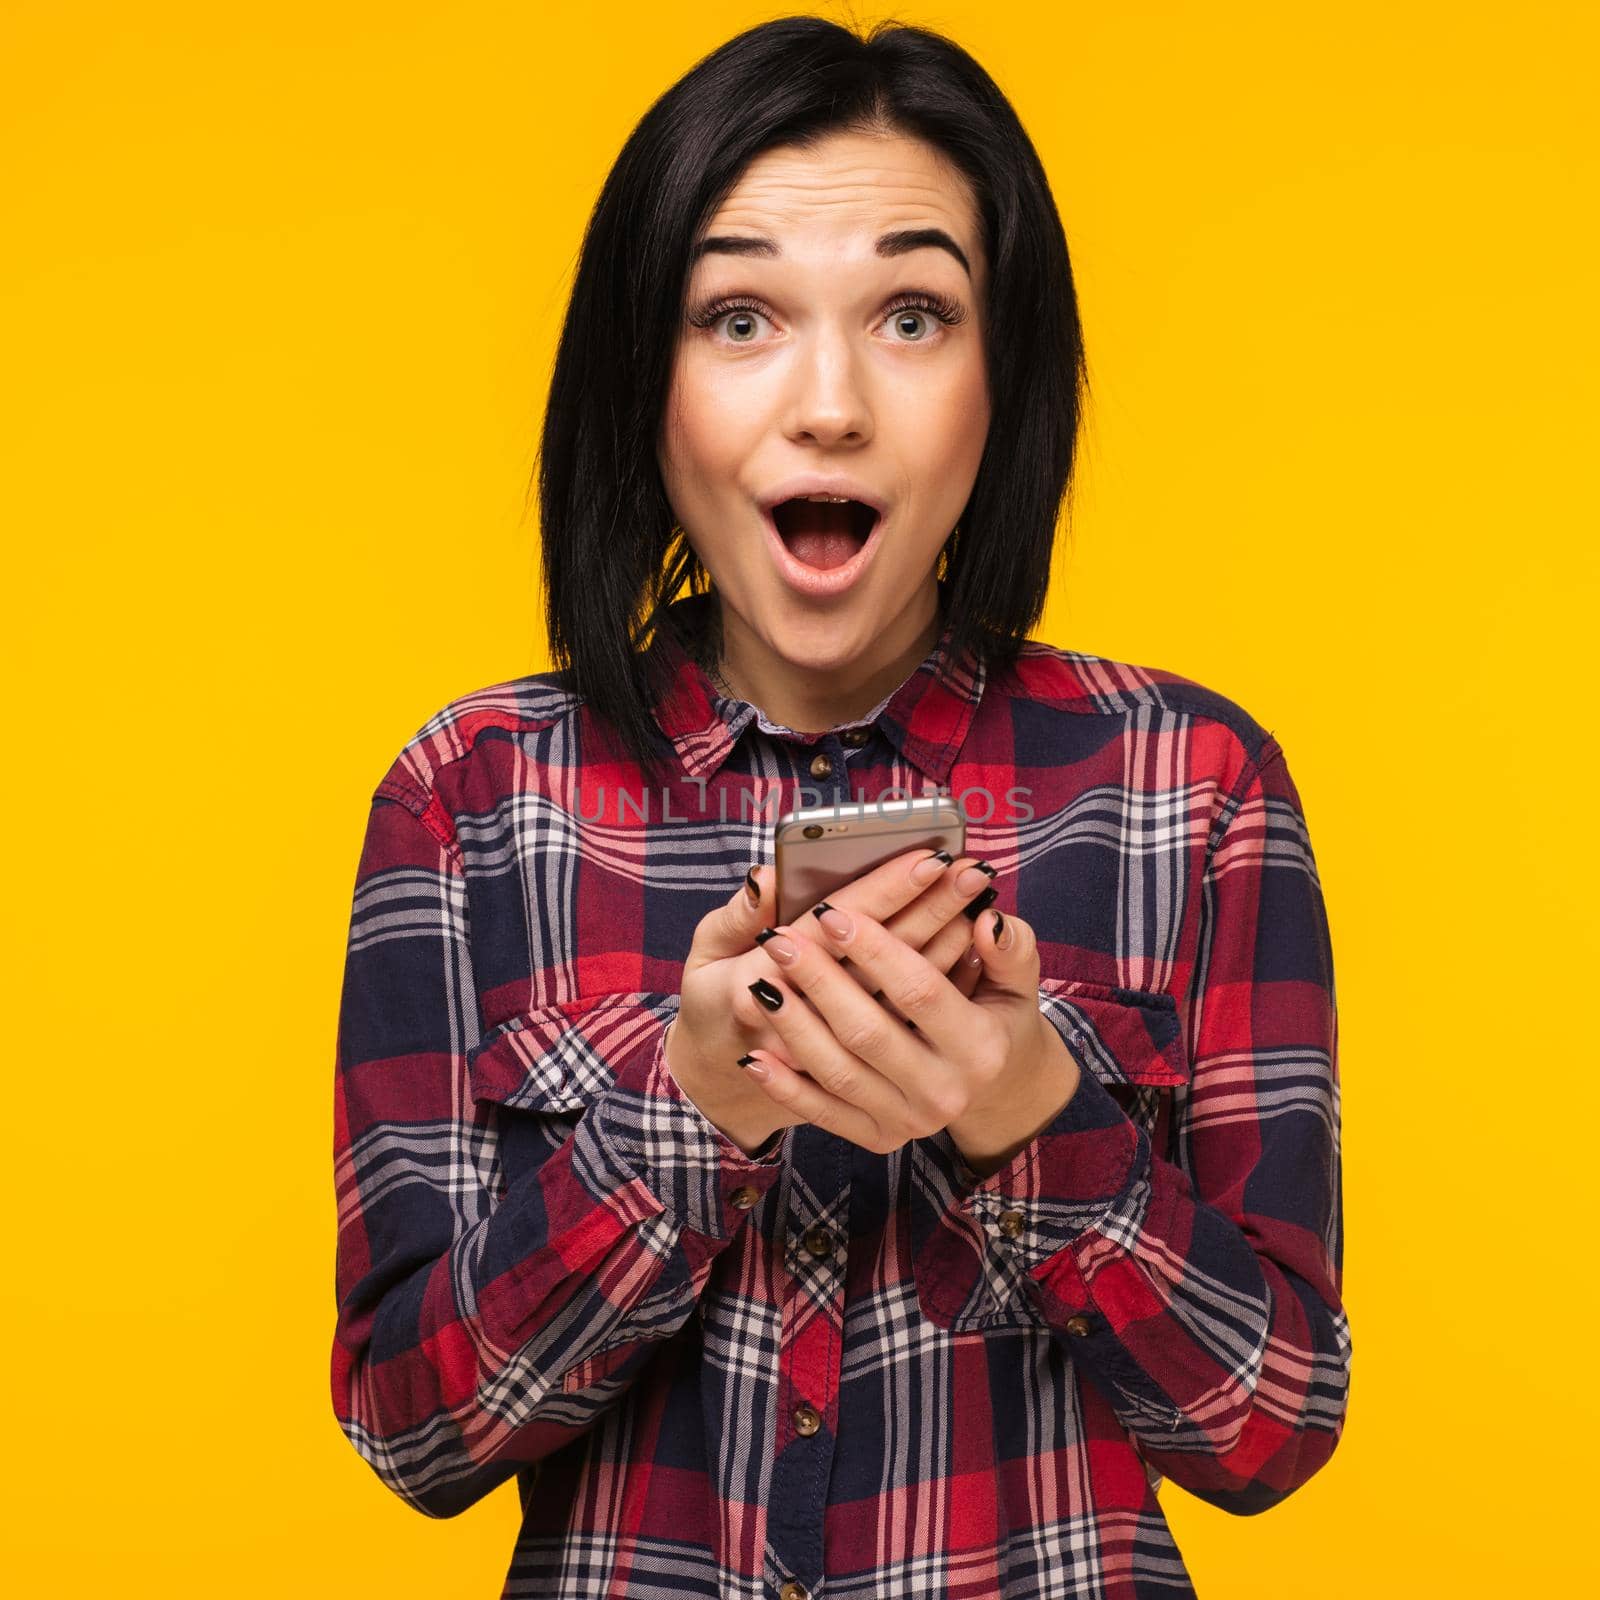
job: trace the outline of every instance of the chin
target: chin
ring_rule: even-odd
[[[778,654],[794,671],[812,674],[839,671],[866,654],[872,642],[873,630],[851,616],[819,617],[809,624],[801,623],[790,610],[780,616],[776,626],[766,634]]]

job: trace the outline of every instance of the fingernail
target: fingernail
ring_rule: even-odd
[[[1002,913],[997,910],[994,912],[993,935],[997,948],[1004,949],[1009,948],[1011,941],[1011,934],[1005,923]]]
[[[770,1068],[751,1055],[747,1055],[738,1058],[738,1063],[754,1078],[765,1081],[770,1079]]]
[[[757,943],[782,964],[791,964],[797,957],[797,950],[789,941],[777,933],[775,929],[768,927],[759,932],[755,937]]]
[[[997,889],[992,885],[987,888],[974,900],[963,909],[963,915],[971,921],[975,921],[979,913],[993,903],[997,896]]]
[[[755,871],[753,867],[747,870],[745,881],[747,900],[752,907],[758,907],[760,903],[760,887],[755,875]]]
[[[912,880],[920,886],[934,881],[954,859],[949,853],[941,850],[933,853],[913,866],[910,873]]]
[[[970,967],[976,967],[982,964],[982,955],[975,946],[969,948],[964,958],[965,964]]]
[[[844,912],[824,901],[811,908],[819,924],[830,936],[841,942],[847,941],[854,932],[853,920]]]
[[[993,874],[976,864],[968,864],[956,878],[956,889],[963,894],[975,894],[988,885]]]
[[[783,1000],[781,991],[765,979],[759,979],[747,986],[749,990],[762,1005],[770,1012],[774,1012],[781,1008]]]

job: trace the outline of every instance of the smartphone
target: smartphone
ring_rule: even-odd
[[[773,856],[776,866],[777,923],[789,923],[830,893],[898,855],[917,847],[944,851],[957,858],[965,851],[966,821],[960,805],[950,796],[930,796],[910,799],[833,804],[793,809],[775,822]]]

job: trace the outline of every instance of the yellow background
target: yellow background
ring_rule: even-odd
[[[524,500],[554,343],[584,219],[612,158],[647,103],[711,47],[778,10],[746,5],[7,4],[0,13],[0,431],[12,874],[6,895],[10,1118],[6,1158],[4,1568],[28,1596],[497,1595],[519,1516],[513,1484],[451,1522],[424,1519],[384,1489],[336,1428],[327,1383],[333,1313],[332,1062],[349,899],[369,793],[401,743],[450,696],[549,664],[538,618],[536,523]],[[1086,321],[1094,396],[1079,497],[1042,638],[1191,675],[1237,699],[1281,739],[1303,794],[1332,919],[1341,1015],[1352,1401],[1345,1439],[1325,1471],[1265,1517],[1234,1520],[1168,1485],[1162,1499],[1204,1597],[1569,1594],[1597,1575],[1585,1504],[1597,1434],[1587,1170],[1593,1160],[1593,705],[1596,377],[1595,140],[1579,109],[1595,46],[1588,4],[980,4],[899,11],[952,34],[997,77],[1042,152],[1066,225]]]

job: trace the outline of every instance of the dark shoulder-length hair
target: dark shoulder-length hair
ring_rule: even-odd
[[[820,16],[795,14],[751,27],[704,57],[647,110],[617,156],[588,222],[554,366],[536,469],[549,640],[562,678],[612,727],[623,750],[650,768],[668,752],[650,709],[664,689],[639,647],[673,622],[668,607],[681,591],[707,593],[711,578],[676,525],[655,455],[696,238],[752,159],[776,145],[806,148],[838,130],[879,130],[921,137],[963,172],[976,196],[989,272],[985,324],[991,422],[973,489],[939,562],[954,666],[969,647],[992,665],[1010,662],[1044,609],[1058,518],[1070,484],[1088,376],[1065,234],[1041,162],[1009,101],[973,57],[940,33],[884,20],[863,36]],[[703,662],[720,647],[717,640],[683,639],[687,653]]]

